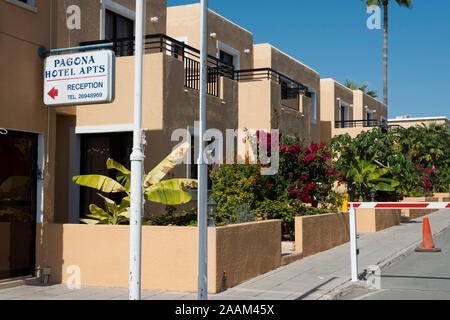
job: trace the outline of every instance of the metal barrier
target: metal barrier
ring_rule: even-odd
[[[357,246],[356,219],[356,209],[425,209],[450,209],[450,202],[413,202],[409,203],[387,202],[380,203],[374,202],[357,203],[353,202],[349,202],[350,239],[351,272],[352,282],[358,282],[358,262],[357,255],[359,254]]]

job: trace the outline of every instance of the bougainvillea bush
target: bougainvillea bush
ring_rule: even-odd
[[[323,213],[334,211],[339,203],[339,198],[332,188],[335,183],[339,183],[342,178],[341,174],[332,167],[330,159],[331,155],[326,145],[312,143],[305,147],[300,145],[297,140],[281,137],[279,147],[279,170],[275,175],[261,176],[261,170],[263,166],[260,162],[252,165],[247,158],[244,164],[223,164],[212,171],[210,175],[213,182],[213,191],[212,196],[218,204],[216,212],[216,220],[219,224],[225,220],[233,220],[234,207],[247,204],[256,214],[259,219],[281,219],[285,230],[292,230],[294,217],[298,215]],[[269,158],[272,144],[269,134],[257,132],[257,138],[262,134],[267,134],[266,145],[257,147],[263,148],[266,146]]]

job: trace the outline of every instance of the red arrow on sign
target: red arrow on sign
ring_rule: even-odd
[[[48,93],[49,96],[53,99],[55,99],[56,96],[58,96],[58,89],[56,89],[53,87]]]

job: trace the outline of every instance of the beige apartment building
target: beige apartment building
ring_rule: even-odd
[[[235,70],[234,82],[238,84],[238,128],[263,129],[279,128],[284,134],[301,138],[304,144],[320,140],[320,77],[317,72],[279,50],[269,44],[253,44],[253,34],[209,9],[208,20],[208,53],[233,66]],[[167,31],[168,35],[180,41],[196,47],[200,47],[200,8],[198,3],[184,6],[169,7],[167,13]]]
[[[443,116],[439,117],[423,117],[413,118],[409,116],[400,116],[395,118],[391,119],[388,120],[389,125],[394,126],[399,126],[405,128],[407,128],[419,125],[424,125],[428,126],[433,123],[441,125],[445,125],[449,130],[450,128],[450,121],[447,117]]]
[[[356,137],[360,132],[365,131],[372,130],[373,128],[388,129],[387,120],[387,106],[376,99],[359,90],[352,90],[332,79],[320,79],[321,95],[321,116],[320,114],[321,123],[320,127],[321,133],[321,140],[328,143],[334,136],[347,133],[352,137]]]
[[[72,183],[72,177],[81,174],[113,174],[106,170],[106,160],[111,157],[128,167],[132,145],[134,76],[133,38],[134,32],[134,0],[0,0],[0,59],[1,63],[0,106],[0,168],[9,168],[0,172],[0,279],[32,274],[37,261],[44,264],[53,244],[44,243],[42,223],[77,224],[92,202],[100,204],[96,192]],[[336,128],[342,106],[348,106],[348,120],[380,120],[388,114],[380,102],[359,92],[352,92],[332,80],[321,80],[319,73],[269,44],[254,44],[252,33],[210,10],[208,16],[208,67],[207,126],[225,133],[227,129],[278,129],[286,135],[301,138],[303,143],[317,142],[342,130],[363,129],[350,127]],[[192,142],[198,134],[194,124],[198,117],[199,101],[200,9],[198,4],[167,8],[166,0],[148,0],[144,63],[143,125],[145,133],[145,171],[149,171],[167,155],[181,138],[173,134],[176,129],[186,129]],[[43,103],[43,60],[38,54],[38,48],[62,48],[112,42],[116,58],[115,100],[110,104],[64,107],[46,107]],[[173,171],[173,176],[197,178],[196,165],[182,164]],[[70,6],[79,6],[81,17],[80,28],[70,29],[66,21],[73,13]],[[161,213],[162,205],[145,209]],[[197,157],[192,149],[191,160]]]

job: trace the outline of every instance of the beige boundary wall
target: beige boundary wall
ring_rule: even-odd
[[[437,201],[440,202],[449,202],[450,200],[450,193],[436,193],[435,192],[434,197],[438,199]]]
[[[397,225],[401,223],[401,209],[356,209],[356,218],[357,232],[377,232],[391,227]]]
[[[334,213],[319,215],[295,217],[295,251],[302,252],[303,258],[332,248],[342,244],[348,242],[350,238],[349,233],[349,214],[346,212],[342,213]]]
[[[402,216],[406,218],[407,220],[411,220],[419,218],[435,212],[439,210],[436,209],[402,209]],[[438,193],[431,197],[406,197],[400,202],[445,202],[445,200],[448,195],[448,193]]]
[[[81,285],[128,288],[129,226],[96,226],[72,224],[48,224],[37,226],[37,265],[41,267],[51,267],[50,281],[56,283],[65,283],[72,274],[66,272],[68,267],[74,265],[79,267],[81,272]],[[233,225],[208,229],[208,292],[213,293],[219,292],[281,266],[281,220],[268,221]],[[155,290],[193,292],[197,292],[197,227],[176,227],[144,226],[142,236],[142,290]]]

